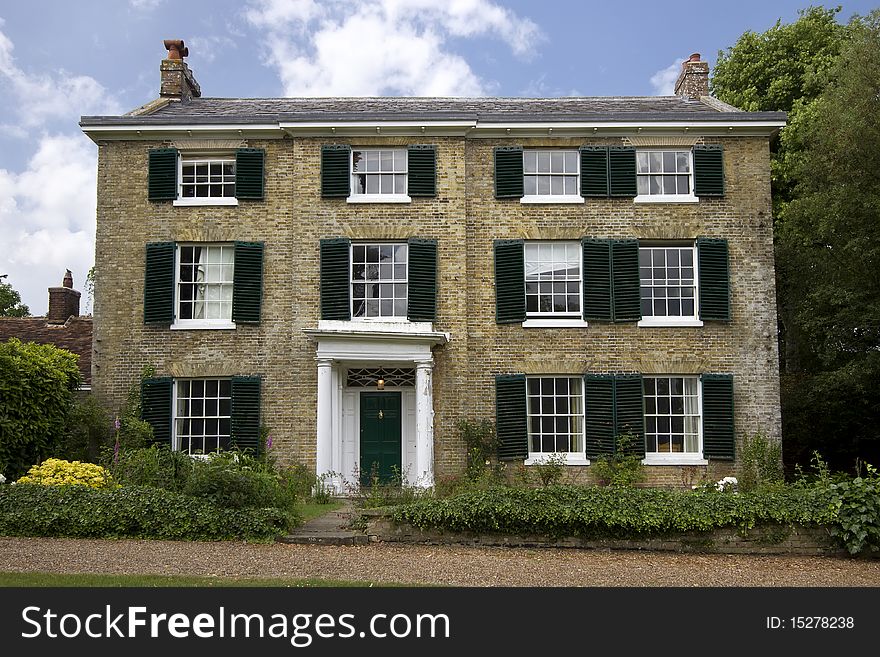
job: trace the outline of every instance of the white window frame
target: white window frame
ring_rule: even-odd
[[[584,198],[580,194],[581,171],[580,152],[576,149],[533,148],[523,149],[523,179],[524,193],[519,202],[523,204],[569,204],[584,203]],[[536,166],[536,173],[526,173],[525,158],[528,153],[573,153],[575,157],[576,175],[565,173],[538,172]],[[525,194],[525,177],[539,175],[557,176],[562,178],[574,176],[576,193],[574,195],[568,194]]]
[[[181,438],[178,433],[178,402],[179,398],[178,389],[179,382],[208,381],[230,381],[230,406],[229,425],[230,430],[229,439],[231,448],[231,437],[232,433],[231,422],[231,377],[182,377],[173,379],[172,392],[172,449],[175,451],[181,451]],[[206,458],[211,455],[219,452],[194,453],[190,451],[185,452],[193,458]],[[219,400],[218,403],[218,419],[228,417],[219,415]],[[218,400],[221,399],[218,393]],[[200,417],[205,418],[204,414]]]
[[[708,465],[708,460],[703,457],[704,444],[703,439],[703,422],[702,381],[700,375],[688,374],[657,374],[653,375],[645,375],[642,379],[653,378],[673,378],[690,379],[696,381],[697,391],[698,419],[697,424],[699,448],[697,452],[647,452],[647,412],[645,416],[645,457],[641,463],[648,465]],[[643,388],[643,401],[646,396]]]
[[[565,465],[580,465],[585,466],[591,464],[585,453],[586,444],[585,387],[582,375],[564,374],[538,374],[527,376],[526,381],[527,438],[528,442],[528,456],[523,465],[537,465],[547,461],[549,457],[561,455],[565,457]],[[531,412],[530,398],[528,385],[530,380],[546,378],[558,379],[562,378],[579,380],[581,388],[580,399],[581,432],[580,439],[582,450],[574,452],[532,452],[532,441],[531,420],[534,416]],[[536,417],[543,417],[542,413]]]
[[[672,248],[693,250],[694,288],[694,310],[693,315],[683,316],[644,316],[638,323],[638,327],[703,327],[703,322],[699,318],[699,296],[700,290],[699,286],[698,255],[696,243],[677,243],[645,242],[639,244],[639,253],[643,249],[668,249]],[[641,307],[641,294],[642,280],[640,274],[640,297],[639,301]]]
[[[526,319],[521,325],[526,328],[582,328],[587,326],[587,322],[583,320],[584,286],[582,248],[579,242],[568,240],[529,240],[524,243],[523,248],[524,264],[529,261],[526,255],[527,246],[554,245],[576,245],[578,254],[579,284],[578,296],[580,310],[575,312],[567,312],[563,313],[534,311],[526,313]],[[524,273],[524,284],[531,281],[527,281]]]
[[[351,192],[347,199],[347,203],[411,203],[411,197],[405,193],[386,193],[372,194],[356,192],[357,186],[357,175],[364,175],[354,173],[354,159],[355,153],[361,153],[390,151],[403,153],[406,165],[402,172],[396,170],[387,175],[404,175],[404,190],[408,189],[408,151],[406,147],[392,147],[388,148],[376,147],[370,148],[352,148],[349,155],[349,168]],[[367,175],[382,175],[381,172]]]
[[[174,330],[211,329],[235,329],[236,325],[232,319],[232,301],[230,301],[230,319],[180,319],[180,288],[181,282],[180,277],[181,249],[188,247],[221,247],[230,249],[233,253],[233,278],[234,276],[234,244],[226,242],[216,243],[185,242],[176,244],[174,263],[174,321],[170,328]],[[233,289],[234,297],[234,282],[229,282]]]
[[[409,287],[409,244],[404,241],[360,241],[351,243],[349,250],[349,298],[351,321],[358,322],[386,322],[395,323],[408,322],[406,310],[403,315],[380,316],[366,316],[356,317],[354,311],[355,295],[352,287],[356,284],[375,284],[394,285],[405,284],[407,288],[406,302],[408,305]],[[354,273],[354,247],[387,246],[407,246],[406,271],[406,278],[403,283],[396,281],[382,283],[381,278],[372,283],[365,279],[355,284]]]
[[[173,206],[239,206],[237,196],[205,197],[183,197],[183,164],[221,163],[226,164],[231,163],[236,165],[236,157],[232,154],[189,154],[179,153],[177,160],[177,198],[173,200]]]
[[[650,152],[676,152],[687,153],[689,162],[688,185],[690,192],[687,194],[638,194],[634,199],[634,203],[698,203],[700,198],[694,195],[694,167],[693,150],[679,147],[645,147],[637,149],[637,159],[639,153]],[[636,171],[637,185],[640,175],[646,175],[638,173],[638,160],[636,163]]]

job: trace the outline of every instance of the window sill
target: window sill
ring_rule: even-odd
[[[701,320],[693,318],[663,319],[657,318],[648,318],[638,322],[638,327],[702,327],[703,323]]]
[[[639,195],[634,198],[634,203],[698,203],[700,198],[692,195]]]
[[[572,319],[531,318],[521,323],[523,328],[587,328],[588,324],[585,320],[572,318]]]
[[[682,454],[668,456],[666,455],[648,455],[642,460],[642,464],[652,466],[656,465],[660,466],[677,465],[708,465],[708,461],[699,455],[694,455],[690,456]]]
[[[567,454],[564,465],[571,466],[589,466],[591,461],[581,454]],[[540,465],[546,463],[547,459],[547,454],[539,453],[530,453],[528,458],[524,461],[524,465],[529,466]]]
[[[362,203],[411,203],[411,197],[407,195],[396,195],[389,194],[385,195],[364,195],[350,196],[346,198],[347,203],[351,203],[355,204]]]
[[[562,195],[555,196],[551,195],[535,195],[531,196],[523,196],[520,200],[520,204],[580,204],[584,203],[584,198],[578,195],[574,196]]]
[[[238,199],[234,197],[227,197],[225,198],[180,198],[174,199],[172,205],[178,207],[207,206],[239,206]]]
[[[171,330],[233,330],[236,328],[236,324],[231,322],[206,322],[195,321],[191,322],[180,322],[170,325]]]

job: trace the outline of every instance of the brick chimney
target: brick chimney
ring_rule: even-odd
[[[186,102],[201,95],[199,85],[193,76],[192,72],[184,60],[188,53],[183,40],[165,40],[164,45],[168,52],[167,57],[162,60],[160,67],[161,76],[160,97],[174,99]]]
[[[61,287],[52,287],[48,288],[49,296],[49,306],[47,316],[47,323],[52,324],[63,324],[72,316],[76,317],[79,316],[80,301],[81,293],[73,289],[73,282],[71,270],[67,269]]]
[[[674,91],[675,95],[693,99],[698,99],[702,96],[709,96],[709,66],[707,62],[701,60],[701,53],[693,53],[682,65],[682,69],[676,82]]]

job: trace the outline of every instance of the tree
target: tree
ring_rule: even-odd
[[[22,304],[20,295],[10,284],[3,281],[8,275],[3,273],[0,277],[0,317],[27,317],[30,313],[28,306]]]
[[[849,37],[828,73],[829,83],[801,117],[798,128],[803,146],[791,169],[797,185],[777,229],[777,265],[789,304],[781,310],[788,324],[798,331],[797,356],[783,379],[783,408],[788,411],[788,444],[808,458],[813,449],[821,449],[831,464],[843,468],[859,458],[877,463],[880,451],[880,238],[880,9],[850,23],[847,29]]]

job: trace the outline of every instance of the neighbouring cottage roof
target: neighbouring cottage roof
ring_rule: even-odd
[[[0,343],[14,337],[24,342],[34,342],[38,344],[50,344],[70,351],[79,356],[78,364],[83,380],[83,386],[91,386],[92,334],[92,316],[71,316],[64,324],[49,324],[46,317],[8,318],[0,318]]]

